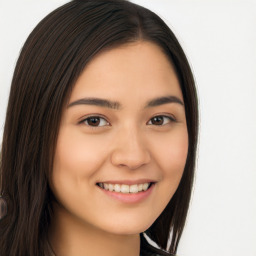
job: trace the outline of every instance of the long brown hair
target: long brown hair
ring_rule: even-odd
[[[88,62],[99,52],[127,43],[142,40],[150,41],[160,46],[176,69],[184,99],[189,139],[189,146],[187,160],[183,176],[176,192],[162,213],[154,223],[145,233],[163,249],[175,254],[184,227],[190,200],[194,174],[198,128],[198,116],[197,97],[192,73],[184,52],[173,33],[161,19],[154,13],[147,9],[124,0],[74,0],[58,8],[41,21],[29,36],[22,49],[13,77],[4,130],[0,167],[2,183],[1,191],[8,204],[8,215],[0,221],[0,249],[1,255],[30,256],[51,255],[47,248],[47,235],[52,215],[52,194],[48,184],[52,171],[53,159],[63,107],[67,100],[74,84]],[[170,232],[172,233],[170,248],[166,248]]]

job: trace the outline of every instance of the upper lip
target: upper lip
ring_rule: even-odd
[[[123,184],[130,185],[139,184],[150,183],[154,183],[157,181],[150,179],[138,179],[136,180],[109,180],[98,182],[96,183],[101,183],[116,184]]]

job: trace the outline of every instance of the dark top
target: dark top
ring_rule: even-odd
[[[157,248],[148,243],[143,234],[140,235],[141,241],[140,256],[175,256],[175,255],[164,251]],[[56,256],[49,242],[47,241],[48,252],[51,252],[51,256]]]
[[[157,248],[149,244],[144,235],[141,235],[141,243],[140,256],[175,256],[175,255],[164,251]]]

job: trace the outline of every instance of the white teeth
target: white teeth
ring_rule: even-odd
[[[114,191],[114,185],[113,184],[109,184],[108,190],[110,191]],[[102,183],[101,182],[101,184],[102,184]]]
[[[138,185],[131,185],[130,188],[130,193],[138,193]]]
[[[121,190],[121,186],[119,184],[115,184],[114,187],[115,192],[120,192]]]
[[[130,192],[129,189],[129,185],[123,185],[125,184],[121,185],[121,192],[124,193],[129,193]]]
[[[143,186],[143,190],[146,191],[148,189],[149,185],[149,183],[144,183]]]
[[[98,183],[99,186],[104,189],[109,191],[113,191],[127,194],[128,193],[136,193],[140,192],[145,191],[149,188],[150,183],[136,184],[131,185],[123,184],[122,185],[118,184],[100,183]]]

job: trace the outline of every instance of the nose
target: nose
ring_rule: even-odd
[[[111,161],[113,165],[120,167],[126,167],[132,170],[137,169],[149,163],[151,159],[150,153],[144,140],[142,134],[134,129],[126,129],[126,131],[120,132],[115,138],[113,142],[113,148],[111,157]]]

